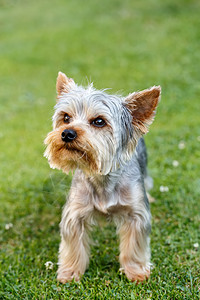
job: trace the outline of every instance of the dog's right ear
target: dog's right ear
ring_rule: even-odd
[[[56,88],[58,96],[62,95],[62,93],[68,93],[70,90],[75,84],[74,80],[72,78],[68,78],[64,73],[60,72],[59,71],[56,84]]]

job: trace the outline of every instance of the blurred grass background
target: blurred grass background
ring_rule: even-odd
[[[1,274],[0,291],[0,299],[198,299],[200,291],[199,271],[200,265],[199,247],[200,175],[200,121],[199,117],[200,81],[199,75],[200,65],[200,2],[196,0],[165,1],[153,0],[146,1],[92,0],[59,1],[0,0],[0,179],[0,214],[1,224],[0,251],[0,270]],[[47,161],[43,157],[44,148],[43,141],[47,132],[51,129],[51,118],[55,101],[55,83],[58,71],[62,71],[79,83],[86,84],[89,78],[97,88],[112,88],[112,92],[121,91],[125,94],[159,84],[162,86],[162,98],[155,121],[146,137],[149,155],[149,167],[154,178],[155,185],[152,194],[157,200],[151,207],[153,217],[152,240],[152,260],[154,267],[150,281],[142,285],[136,285],[127,281],[125,277],[118,272],[118,242],[113,226],[102,222],[102,228],[95,228],[93,235],[96,244],[92,247],[91,263],[88,270],[80,283],[61,285],[56,282],[56,266],[59,241],[59,223],[61,212],[70,183],[70,178],[55,170],[50,170]],[[44,263],[51,260],[54,264],[53,270],[46,270]],[[168,186],[169,192],[161,193],[159,186]],[[175,159],[180,164],[176,167],[172,166]],[[181,140],[185,147],[179,150]],[[9,223],[14,224],[10,229],[6,229]]]

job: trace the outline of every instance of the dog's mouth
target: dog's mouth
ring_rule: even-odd
[[[64,143],[54,137],[52,132],[45,141],[47,148],[45,154],[49,161],[51,167],[54,168],[61,169],[65,172],[69,172],[69,170],[73,170],[77,168],[81,169],[89,173],[92,171],[97,173],[98,168],[97,161],[95,153],[91,147],[85,143],[83,144],[77,141],[70,143]]]
[[[76,154],[80,155],[80,157],[82,157],[86,155],[86,151],[73,147],[68,147],[70,146],[66,145],[65,149],[73,154],[73,153]]]
[[[93,155],[89,149],[87,148],[88,149],[78,147],[78,145],[65,145],[65,149],[67,150],[66,156],[67,160],[72,162],[79,166],[81,165],[85,167],[87,166],[96,170],[97,168],[96,161]]]

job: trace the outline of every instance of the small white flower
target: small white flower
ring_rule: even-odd
[[[179,162],[176,160],[175,159],[172,163],[172,164],[174,167],[178,167],[179,166]]]
[[[5,229],[8,230],[13,227],[13,224],[11,223],[9,223],[5,225]]]
[[[178,148],[182,150],[183,149],[185,148],[185,142],[184,141],[180,141],[179,146],[178,144]]]
[[[121,276],[122,275],[124,271],[124,268],[119,268],[119,272]]]
[[[166,186],[160,186],[160,192],[168,192],[169,190],[170,189]]]
[[[49,261],[48,261],[44,264],[46,268],[47,269],[48,269],[52,270],[54,265],[53,262]]]
[[[193,248],[198,248],[200,246],[198,245],[200,244],[196,243],[192,245],[195,247]]]

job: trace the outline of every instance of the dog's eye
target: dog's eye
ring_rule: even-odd
[[[97,127],[102,127],[106,125],[106,123],[102,118],[98,117],[99,118],[94,119],[91,124]]]
[[[70,121],[70,116],[66,113],[64,116],[64,121],[65,123],[69,123]]]

